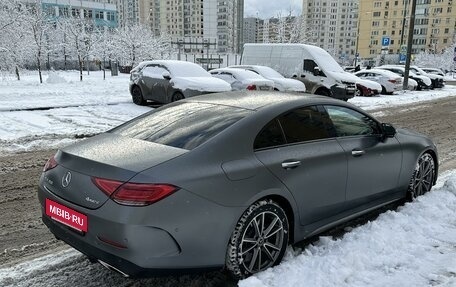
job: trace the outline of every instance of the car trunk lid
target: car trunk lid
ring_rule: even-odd
[[[92,209],[96,209],[105,203],[110,198],[93,183],[93,177],[126,182],[141,171],[150,168],[184,154],[187,150],[172,147],[136,139],[129,138],[114,134],[106,133],[94,137],[84,141],[59,150],[55,156],[58,166],[44,173],[44,187],[57,196],[77,205]]]

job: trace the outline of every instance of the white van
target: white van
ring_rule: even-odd
[[[270,67],[282,74],[286,77],[300,80],[305,84],[307,92],[322,95],[329,96],[346,101],[354,96],[356,91],[356,83],[359,79],[355,76],[343,70],[335,60],[324,50],[316,46],[301,44],[245,44],[241,60],[241,65],[262,65]]]

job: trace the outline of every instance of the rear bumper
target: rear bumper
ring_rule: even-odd
[[[56,237],[73,247],[94,261],[101,260],[120,272],[131,277],[143,277],[204,271],[224,268],[227,244],[242,208],[224,207],[207,200],[185,190],[180,190],[159,202],[147,207],[136,207],[120,206],[110,199],[98,209],[87,209],[64,200],[45,189],[41,182],[38,188],[38,197],[41,204],[43,222]],[[87,216],[88,229],[86,233],[75,230],[46,216],[45,203],[46,198],[61,204]]]
[[[85,255],[91,260],[99,260],[119,270],[114,270],[125,276],[137,278],[156,276],[163,276],[181,274],[185,274],[210,271],[223,268],[223,265],[210,266],[195,268],[182,268],[178,269],[168,268],[144,268],[113,254],[96,247],[88,244],[82,239],[80,234],[76,233],[72,229],[54,221],[45,215],[42,215],[42,221],[56,237]]]

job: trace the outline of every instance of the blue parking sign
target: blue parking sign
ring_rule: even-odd
[[[390,37],[384,36],[382,38],[382,46],[389,46],[390,44]]]

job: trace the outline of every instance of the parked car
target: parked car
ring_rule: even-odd
[[[428,77],[431,79],[432,83],[432,88],[440,88],[444,87],[444,77],[440,75],[432,73],[428,73],[424,71],[424,70],[417,66],[410,66],[410,70],[412,70],[415,74]]]
[[[109,131],[60,149],[46,164],[39,181],[38,194],[43,221],[54,235],[95,261],[125,276],[142,276],[177,271],[189,272],[203,268],[227,268],[235,277],[242,278],[276,265],[280,262],[288,245],[302,240],[382,206],[405,198],[411,200],[431,190],[436,181],[438,172],[437,149],[430,139],[420,134],[381,123],[367,113],[353,105],[327,97],[282,93],[263,93],[244,91],[206,95],[186,99],[157,108]]]
[[[370,69],[368,70],[362,70],[358,72],[354,73],[354,74],[362,79],[365,79],[377,82],[381,85],[381,94],[391,94],[396,91],[402,90],[402,78],[398,75],[390,71],[378,69]]]
[[[241,65],[261,65],[270,67],[277,71],[286,77],[295,79],[301,81],[305,84],[307,92],[322,95],[339,99],[346,101],[354,96],[357,90],[356,85],[357,78],[350,73],[344,71],[336,61],[323,49],[317,46],[301,44],[251,44],[244,44]]]
[[[422,68],[422,70],[429,74],[434,74],[439,75],[443,77],[445,76],[445,74],[441,69],[433,68]]]
[[[238,65],[234,66],[230,66],[230,68],[239,68],[248,70],[256,73],[267,79],[274,81],[274,90],[282,91],[299,92],[305,92],[306,88],[303,82],[294,79],[290,79],[286,78],[282,75],[273,69],[269,67],[265,66],[253,65]]]
[[[426,76],[418,75],[415,74],[411,71],[409,71],[409,78],[415,80],[418,84],[417,90],[428,89],[432,88],[432,82],[430,78]],[[385,65],[383,66],[377,67],[377,69],[381,69],[391,71],[401,76],[402,77],[404,77],[405,73],[405,68],[401,66],[389,65]]]
[[[359,78],[356,82],[357,87],[359,96],[368,96],[366,97],[373,96],[379,94],[382,90],[382,86],[376,82],[374,81]]]
[[[231,87],[224,81],[213,77],[199,65],[190,62],[169,60],[156,60],[142,62],[131,71],[129,88],[134,104],[143,105],[149,100],[161,103],[168,103],[190,97],[208,93],[230,91]]]
[[[222,68],[218,69],[210,70],[210,74],[214,77],[221,79],[230,84],[233,91],[240,90],[257,90],[268,91],[274,89],[274,82],[271,80],[269,80],[254,72],[245,69],[233,68]]]

